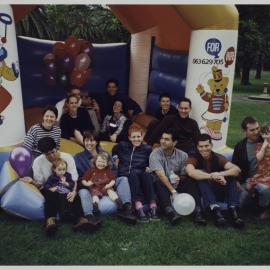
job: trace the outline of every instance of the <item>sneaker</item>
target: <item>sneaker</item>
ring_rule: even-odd
[[[149,222],[149,220],[147,216],[144,212],[143,208],[139,208],[141,209],[137,209],[138,221],[139,222],[146,223],[144,222]]]
[[[83,217],[80,217],[78,223],[77,222],[74,226],[73,224],[73,231],[76,232],[80,231],[81,232],[83,231],[92,232],[96,230],[96,226],[90,223],[87,218]]]
[[[45,231],[47,236],[49,237],[55,235],[55,234],[57,230],[56,220],[55,217],[51,217],[46,220],[46,224]]]
[[[171,224],[174,225],[178,224],[182,219],[181,215],[180,215],[177,213],[175,211],[172,207],[167,207],[165,210],[165,212]]]
[[[160,219],[158,215],[157,214],[157,207],[152,207],[150,210],[150,221],[159,221]]]
[[[245,225],[245,224],[242,218],[240,218],[235,207],[229,207],[229,209],[228,209],[230,217],[232,221],[233,226],[239,229],[242,229]]]
[[[135,224],[137,223],[137,219],[135,215],[134,216],[133,211],[131,203],[126,203],[125,205],[124,203],[123,209],[119,209],[118,212],[117,216],[120,218],[125,222],[129,224]]]
[[[99,217],[89,214],[91,215],[87,215],[86,217],[89,222],[93,225],[99,227],[102,225],[102,221]]]
[[[220,207],[214,207],[212,211],[212,214],[214,218],[215,224],[218,227],[225,227],[227,225],[227,221],[224,217],[221,212]]]
[[[93,213],[95,216],[99,216],[101,214],[97,203],[94,203],[93,206]]]

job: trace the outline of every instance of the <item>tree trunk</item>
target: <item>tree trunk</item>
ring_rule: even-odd
[[[255,79],[261,79],[262,64],[262,56],[260,55],[257,62],[256,68],[256,72]]]
[[[235,78],[240,78],[241,76],[241,72],[240,67],[238,63],[236,63],[235,68]]]
[[[249,76],[250,68],[248,67],[243,67],[242,71],[241,84],[244,85],[250,85]]]

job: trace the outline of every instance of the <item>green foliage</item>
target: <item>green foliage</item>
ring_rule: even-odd
[[[40,6],[30,13],[20,22],[16,24],[18,34],[44,39],[64,41],[67,37],[72,35],[95,43],[120,42],[128,42],[130,38],[130,34],[122,25],[116,17],[112,13],[108,7],[99,5],[43,5],[45,6]]]

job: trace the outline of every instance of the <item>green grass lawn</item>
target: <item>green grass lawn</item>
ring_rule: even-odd
[[[47,239],[44,234],[41,222],[31,222],[12,218],[2,213],[0,224],[0,265],[270,265],[270,222],[259,222],[255,220],[250,220],[245,229],[241,231],[231,228],[219,229],[210,223],[205,227],[199,227],[193,224],[189,218],[185,218],[182,223],[174,227],[165,220],[156,223],[140,224],[133,226],[124,224],[114,217],[103,217],[103,228],[95,234],[74,234],[71,230],[71,226],[67,224],[61,226],[55,238]],[[270,104],[248,101],[234,100],[232,106],[228,139],[228,145],[232,146],[242,138],[240,123],[245,115],[254,115],[261,123],[269,121],[270,109]],[[253,92],[247,88],[241,89],[236,79],[235,87],[237,90],[234,95]],[[269,74],[264,74],[264,79],[270,78]],[[257,90],[261,89],[256,81]]]

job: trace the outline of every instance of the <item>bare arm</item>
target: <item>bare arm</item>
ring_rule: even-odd
[[[268,144],[267,140],[264,140],[263,144],[260,150],[259,151],[256,155],[257,161],[261,161],[264,157],[266,148],[267,148]]]
[[[211,174],[204,172],[201,170],[196,169],[192,164],[187,164],[186,167],[186,172],[188,176],[196,180],[207,180],[212,178],[211,175]]]
[[[165,174],[164,171],[160,170],[156,170],[155,173],[163,184],[167,187],[167,188],[172,194],[176,193],[176,191],[172,185],[171,184],[168,178]]]
[[[110,181],[106,186],[105,184],[105,189],[108,189],[112,188],[115,184],[115,180]]]
[[[228,176],[237,176],[241,173],[241,169],[236,165],[231,162],[227,162],[224,167],[225,171],[221,172],[221,175],[225,177]]]

